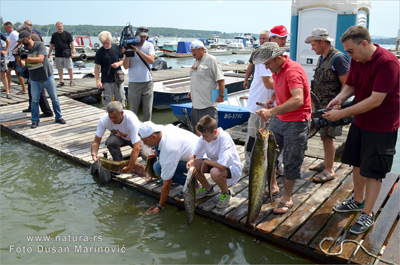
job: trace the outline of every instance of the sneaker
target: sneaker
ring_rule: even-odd
[[[216,207],[219,208],[224,208],[228,206],[229,206],[229,201],[231,196],[230,191],[229,193],[225,193],[220,195],[220,199],[217,204]]]
[[[27,113],[31,112],[31,109],[29,108],[22,110],[22,112]]]
[[[32,130],[33,129],[38,127],[38,123],[32,123],[31,126]]]
[[[209,189],[207,189],[203,187],[202,187],[196,190],[196,199],[198,199],[202,198],[206,196],[212,196],[216,194],[217,192],[214,191],[213,187],[212,187]]]
[[[66,121],[62,118],[60,119],[55,121],[56,123],[65,124],[66,124]]]
[[[356,222],[349,230],[351,233],[356,234],[360,234],[366,232],[374,223],[374,214],[373,212],[371,217],[369,214],[362,212],[361,213]]]
[[[43,113],[39,115],[40,118],[51,117],[53,116],[53,113]]]
[[[365,200],[361,203],[356,202],[353,198],[353,196],[345,201],[337,205],[333,208],[334,211],[339,212],[347,212],[360,211],[364,208]]]

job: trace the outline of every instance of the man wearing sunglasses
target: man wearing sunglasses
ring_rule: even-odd
[[[140,103],[142,100],[143,110],[143,121],[151,121],[153,101],[153,83],[149,65],[153,64],[155,59],[155,52],[153,44],[146,41],[148,34],[148,29],[143,26],[137,27],[136,36],[140,36],[140,43],[136,46],[131,45],[130,48],[132,48],[135,53],[134,57],[129,57],[125,56],[123,63],[124,68],[128,70],[129,81],[128,88],[128,99],[129,109],[137,115]],[[125,48],[122,48],[122,53],[125,53]]]
[[[353,166],[353,177],[354,193],[352,197],[334,207],[335,212],[346,212],[361,211],[356,223],[350,228],[350,232],[356,234],[365,233],[374,223],[374,214],[372,210],[380,192],[382,181],[391,170],[399,125],[400,86],[399,81],[399,61],[392,53],[371,42],[371,38],[367,28],[360,26],[352,26],[344,33],[340,39],[347,54],[352,57],[349,73],[342,91],[328,104],[327,108],[336,107],[330,111],[322,116],[328,120],[335,121],[345,117],[355,116],[356,120],[351,126],[347,138],[342,158],[342,162]],[[337,106],[343,103],[353,94],[356,105],[343,109],[338,109]]]

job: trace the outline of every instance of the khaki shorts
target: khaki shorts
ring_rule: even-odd
[[[70,58],[60,57],[56,57],[55,59],[56,69],[72,69],[73,67],[72,59]]]
[[[342,134],[342,126],[340,126],[328,127],[330,126],[319,129],[320,137],[336,138],[335,137],[343,135]]]

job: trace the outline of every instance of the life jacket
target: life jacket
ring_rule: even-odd
[[[313,83],[312,85],[312,89],[319,99],[321,104],[321,108],[325,108],[328,103],[339,94],[342,85],[335,71],[333,64],[335,59],[339,56],[344,56],[344,54],[338,50],[333,47],[332,46],[325,59],[323,59],[320,55],[317,66],[315,70]]]

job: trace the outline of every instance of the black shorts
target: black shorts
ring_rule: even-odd
[[[229,167],[226,167],[227,171],[227,177],[225,178],[230,179],[232,178],[232,176],[231,171]],[[211,169],[213,168],[212,166],[208,166],[207,170],[203,173],[210,173]],[[203,161],[206,160],[208,159],[203,159]]]
[[[16,69],[16,62],[14,61],[9,61],[7,65],[9,67],[7,68]]]
[[[385,178],[386,173],[390,172],[393,162],[393,158],[396,152],[395,147],[397,139],[397,130],[393,132],[374,132],[361,129],[354,124],[352,124],[349,131],[345,145],[344,151],[342,157],[342,162],[354,166],[359,167],[361,176],[369,178],[381,179]]]

